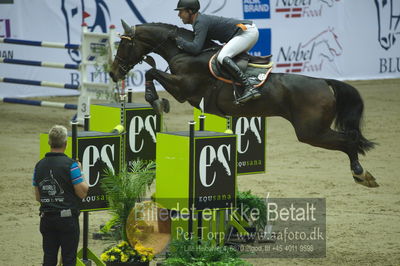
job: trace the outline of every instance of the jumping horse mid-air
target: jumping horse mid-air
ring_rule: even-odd
[[[232,85],[214,78],[210,73],[208,62],[216,51],[212,48],[214,44],[210,41],[206,44],[205,51],[195,57],[184,52],[177,47],[173,37],[178,35],[189,40],[193,40],[193,32],[173,25],[158,23],[149,23],[131,27],[122,21],[124,30],[110,74],[111,78],[116,82],[124,78],[127,73],[137,64],[144,60],[153,66],[145,75],[146,86],[145,99],[152,105],[156,112],[169,112],[169,105],[167,99],[159,99],[153,81],[157,81],[180,103],[187,101],[194,107],[199,108],[200,102],[204,99],[204,112],[223,116],[240,116],[245,117],[264,116],[280,116],[288,120],[293,126],[299,141],[322,148],[341,151],[347,154],[350,160],[350,166],[355,182],[368,187],[379,187],[374,177],[359,164],[358,154],[363,154],[374,147],[374,143],[368,140],[362,135],[360,127],[364,106],[362,98],[355,88],[343,82],[330,79],[314,78],[301,75],[281,73],[270,73],[267,81],[259,87],[262,97],[243,104],[236,104]],[[155,68],[155,64],[146,55],[153,52],[164,58],[168,63],[171,74],[162,71]]]

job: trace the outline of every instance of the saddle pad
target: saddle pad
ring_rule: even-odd
[[[250,83],[254,87],[258,87],[263,85],[268,78],[269,74],[272,70],[272,62],[266,65],[257,64],[253,64],[249,63],[246,69],[242,70],[248,78]],[[216,55],[213,55],[209,61],[209,68],[210,72],[215,78],[220,80],[226,83],[232,84],[233,82],[227,73],[221,70],[219,65],[216,59]],[[237,82],[236,84],[240,86]]]

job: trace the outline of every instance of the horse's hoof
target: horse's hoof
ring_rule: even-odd
[[[166,113],[169,113],[170,109],[170,105],[168,100],[164,98],[162,98],[163,111]]]
[[[152,107],[156,114],[161,115],[163,111],[163,104],[161,100],[157,99],[158,100],[154,100],[151,104]]]
[[[379,187],[379,184],[377,183],[375,178],[367,171],[363,171],[363,173],[359,174],[355,174],[353,171],[353,177],[355,182],[358,184],[368,187],[372,188],[375,187]]]

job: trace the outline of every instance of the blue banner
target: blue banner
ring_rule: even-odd
[[[259,29],[259,38],[256,44],[250,51],[251,54],[254,55],[259,56],[263,56],[270,55],[271,53],[271,29],[269,28],[265,28],[267,29]]]
[[[243,15],[244,19],[266,19],[270,18],[270,1],[268,0],[243,0]]]

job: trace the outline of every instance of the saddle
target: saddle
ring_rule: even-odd
[[[264,56],[253,56],[247,53],[242,53],[233,58],[233,59],[240,69],[245,73],[253,87],[258,87],[264,84],[267,79],[269,74],[272,70],[272,64],[271,59],[272,55]],[[230,74],[224,70],[217,60],[218,52],[211,57],[209,64],[209,69],[212,75],[216,78],[230,84],[241,85],[232,81]]]

